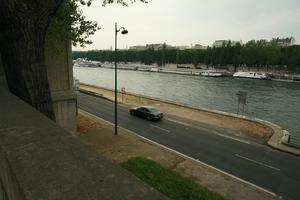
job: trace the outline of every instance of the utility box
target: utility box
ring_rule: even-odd
[[[281,142],[285,143],[289,143],[290,135],[288,131],[287,130],[283,130],[283,135],[281,139]]]

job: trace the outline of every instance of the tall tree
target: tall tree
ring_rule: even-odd
[[[55,118],[48,79],[44,53],[45,45],[45,37],[50,23],[63,0],[2,0],[0,8],[0,51],[9,89],[13,93],[31,105],[51,119],[55,121]],[[79,37],[81,35],[94,33],[89,31],[95,29],[96,25],[90,23],[86,24],[84,18],[78,10],[76,6],[78,3],[85,4],[89,6],[93,0],[64,0],[69,7],[68,13],[65,9],[60,13],[62,18],[56,22],[61,25],[73,25],[76,21],[85,26],[73,27],[73,33],[68,27],[66,32],[71,32],[72,38],[78,39],[78,42],[84,43],[88,43],[87,36]],[[104,5],[116,2],[126,6],[131,2],[135,2],[135,0],[102,0]],[[145,3],[147,0],[138,0]]]
[[[55,120],[47,74],[47,68],[45,63],[44,48],[46,31],[51,20],[62,0],[27,1],[17,0],[3,0],[0,7],[0,24],[1,30],[0,34],[1,50],[3,65],[6,75],[8,86],[11,92],[36,108],[50,118],[50,119]]]

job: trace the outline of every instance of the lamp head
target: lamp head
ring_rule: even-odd
[[[128,30],[124,29],[121,31],[121,34],[127,34],[128,32]]]

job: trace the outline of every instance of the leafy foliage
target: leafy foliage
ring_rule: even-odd
[[[92,42],[89,38],[89,36],[94,34],[98,30],[100,29],[97,22],[92,22],[94,21],[87,20],[80,8],[81,5],[86,6],[90,6],[94,0],[63,0],[63,1],[55,16],[52,20],[50,25],[48,31],[49,38],[55,38],[61,41],[65,40],[66,38],[71,39],[74,46],[79,45],[83,47],[88,44],[91,44]],[[104,3],[101,5],[105,6],[108,4],[117,3],[122,5],[127,6],[132,3],[136,3],[136,0],[100,0]],[[146,4],[148,0],[137,0]]]

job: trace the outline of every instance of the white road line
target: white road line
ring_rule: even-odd
[[[237,141],[247,144],[252,144],[250,142],[240,139],[226,135],[221,134],[217,133],[219,134],[216,134],[222,137],[223,137]]]
[[[234,140],[240,142],[247,144],[251,144],[251,143],[245,140],[240,139],[226,135],[219,133],[218,132],[214,130],[210,130],[206,128],[200,127],[193,125],[189,124],[173,119],[167,118],[167,120],[180,124],[185,126],[194,128],[207,131],[209,132],[213,132],[215,134],[219,135],[219,136]]]
[[[170,148],[156,142],[142,136],[130,130],[123,127],[119,127],[119,128],[129,132],[136,136],[141,138],[142,139],[158,146],[166,150],[177,154],[183,157],[194,161],[200,164],[217,171],[228,176],[240,181],[244,183],[252,186],[273,196],[276,196],[276,194],[270,191],[252,183],[242,179],[238,177],[228,173],[224,171],[214,167],[199,160],[200,159],[195,159]],[[81,109],[77,109],[80,111],[96,118],[109,124],[114,125],[114,124],[99,117],[95,115]]]
[[[255,160],[242,156],[238,154],[235,154],[235,156],[249,161],[257,164],[260,165],[264,166],[277,171],[280,171],[280,169],[269,165]]]
[[[185,126],[192,127],[191,125],[180,121],[174,119],[166,118],[168,121],[174,122]]]
[[[211,132],[217,134],[219,133],[217,132],[214,130],[213,130],[206,128],[190,124],[179,121],[174,119],[166,118],[167,120],[172,122],[180,124],[184,126],[193,128],[204,131]]]
[[[170,131],[166,129],[159,127],[155,125],[151,125],[153,124],[149,125],[151,126],[161,130],[169,133]]]

